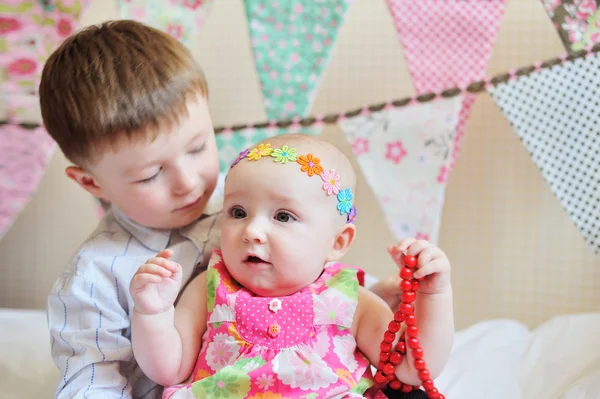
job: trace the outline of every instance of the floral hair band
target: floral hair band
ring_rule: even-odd
[[[340,177],[334,169],[325,170],[320,163],[320,159],[312,154],[302,155],[298,155],[295,148],[284,145],[281,148],[273,149],[269,143],[263,143],[252,149],[247,149],[241,152],[231,165],[230,169],[237,165],[244,157],[250,161],[256,161],[262,158],[271,157],[275,163],[285,164],[289,162],[295,162],[300,165],[300,170],[305,173],[310,177],[317,175],[322,179],[323,183],[322,187],[327,195],[336,195],[338,200],[337,209],[341,215],[347,214],[347,223],[354,223],[357,213],[356,207],[352,203],[353,199],[353,195],[350,188],[341,189],[340,184]]]

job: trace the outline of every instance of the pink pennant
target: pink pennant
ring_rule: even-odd
[[[388,0],[388,5],[404,51],[414,86],[418,94],[429,92],[440,92],[448,88],[457,87],[463,88],[472,82],[483,79],[490,58],[507,0]],[[471,94],[466,94],[463,98],[454,144],[453,153],[448,163],[441,168],[438,180],[444,182],[454,166],[457,155],[475,97]]]
[[[42,127],[32,130],[23,128],[18,125],[0,125],[0,238],[2,237],[28,202],[35,192],[42,178],[55,147],[54,142]]]
[[[416,90],[420,93],[431,91],[439,91],[456,86],[463,87],[475,80],[481,79],[485,73],[507,0],[388,0],[389,8],[394,20],[395,26],[400,38]]]

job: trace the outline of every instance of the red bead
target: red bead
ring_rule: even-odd
[[[418,370],[423,370],[426,368],[426,364],[424,360],[420,359],[415,359],[414,364],[415,368]],[[396,353],[398,352],[393,352]]]
[[[420,388],[420,386],[415,386],[417,385],[413,386],[413,391],[419,390]]]
[[[394,352],[390,355],[389,360],[392,364],[397,365],[402,361],[402,354],[399,352]]]
[[[408,326],[406,330],[406,335],[409,337],[417,337],[419,331],[417,327],[413,325],[409,326]]]
[[[398,379],[395,379],[389,383],[389,387],[394,390],[398,390],[401,388],[402,384]]]
[[[381,342],[380,347],[381,351],[386,352],[391,352],[392,348],[392,344],[384,341],[385,342]]]
[[[423,357],[423,352],[422,348],[419,347],[412,350],[412,355],[414,359],[422,359]]]
[[[380,352],[380,361],[387,362],[390,358],[390,352],[382,352],[384,351]]]
[[[417,264],[417,258],[414,256],[409,255],[405,255],[403,260],[406,267],[412,268],[416,266]]]
[[[384,337],[383,340],[388,343],[391,343],[395,340],[396,336],[397,335],[389,331],[387,331],[384,333]]]
[[[423,381],[422,385],[423,387],[426,391],[430,390],[434,388],[434,382],[432,380],[428,379],[428,380]]]
[[[386,375],[386,380],[387,378],[388,383],[392,381],[396,378],[394,373],[393,373]]]
[[[445,396],[443,394],[439,393],[438,392],[438,397],[436,398],[441,399],[445,399]]]
[[[415,349],[419,348],[420,344],[418,339],[414,337],[413,337],[406,339],[406,343],[409,348],[414,350]]]
[[[406,344],[403,340],[399,340],[396,345],[396,349],[399,353],[404,354],[406,353]]]
[[[412,291],[418,291],[420,284],[419,280],[413,279],[412,281],[411,279]]]
[[[389,375],[393,375],[395,371],[395,367],[391,362],[390,364],[389,362],[385,364],[382,370],[384,374]]]
[[[408,303],[412,303],[416,298],[416,293],[413,291],[406,291],[408,292],[403,292],[402,297],[402,302]]]
[[[414,314],[408,314],[404,316],[404,320],[408,326],[411,326],[416,324],[416,318]]]
[[[404,292],[408,291],[412,291],[412,283],[410,280],[406,279],[405,279],[401,281],[399,285],[400,290],[404,291]]]
[[[409,303],[402,303],[400,306],[400,310],[401,310],[403,314],[412,314],[414,310],[413,306]]]
[[[401,391],[404,393],[408,393],[412,391],[412,386],[408,384],[402,384]]]
[[[384,365],[385,367],[386,361],[381,360],[378,362],[377,369],[379,370],[383,370]]]
[[[400,271],[400,277],[404,280],[408,280],[412,279],[413,275],[413,273],[411,269],[407,267],[403,267]]]
[[[375,373],[374,379],[377,384],[383,384],[387,379],[380,369],[376,374]]]
[[[394,317],[394,321],[399,322],[397,323],[402,323],[404,321],[405,317],[400,310],[399,310],[395,312]]]
[[[394,320],[388,324],[388,331],[390,331],[393,333],[397,333],[400,329],[401,326],[400,323]]]
[[[427,391],[426,391],[430,399],[438,399],[439,397],[439,393],[437,389],[435,388],[432,389]]]
[[[419,378],[423,381],[429,380],[430,378],[430,374],[429,370],[425,369],[424,370],[420,370],[418,376],[419,374]]]

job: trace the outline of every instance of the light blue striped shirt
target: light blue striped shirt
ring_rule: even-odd
[[[130,315],[133,305],[129,292],[129,282],[139,266],[165,248],[171,248],[174,252],[173,260],[182,264],[185,282],[202,268],[193,269],[195,264],[205,267],[213,248],[219,248],[220,226],[218,221],[221,209],[218,203],[213,202],[204,216],[191,226],[171,231],[158,231],[136,224],[115,208],[110,209],[97,228],[80,248],[53,287],[48,299],[48,321],[51,337],[52,356],[60,372],[60,379],[54,398],[143,398],[152,399],[161,397],[163,390],[143,374],[133,356],[130,338]]]

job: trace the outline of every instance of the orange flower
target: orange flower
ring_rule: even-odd
[[[315,157],[311,154],[301,156],[297,159],[297,163],[301,165],[301,170],[309,175],[307,176],[319,175],[323,172],[323,168],[320,164],[320,158]]]

